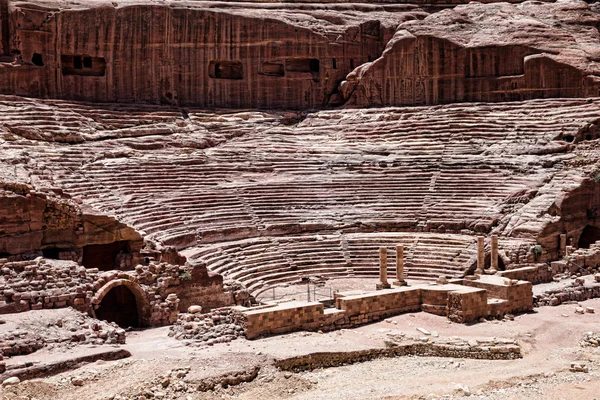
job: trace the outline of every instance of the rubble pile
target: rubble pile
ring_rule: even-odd
[[[226,307],[213,310],[207,313],[185,313],[179,314],[178,319],[174,325],[170,329],[169,336],[182,340],[192,340],[200,344],[212,345],[218,343],[227,343],[239,337],[243,336],[243,327],[239,325],[231,309]]]
[[[119,328],[116,324],[94,319],[85,314],[72,309],[35,311],[27,314],[11,315],[5,316],[7,320],[5,324],[0,325],[0,351],[5,356],[12,356],[30,354],[44,347],[61,347],[70,348],[76,345],[83,344],[101,345],[106,344],[124,344],[126,339],[125,330]]]
[[[599,347],[600,345],[600,333],[590,332],[585,332],[583,339],[579,344],[583,347]]]

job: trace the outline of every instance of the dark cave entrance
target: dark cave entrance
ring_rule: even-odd
[[[491,268],[491,254],[489,253],[487,254],[486,254],[484,262],[484,268],[487,269]],[[503,261],[502,257],[498,256],[498,269],[499,271],[503,271],[506,270],[505,265]]]
[[[139,320],[137,302],[135,296],[130,289],[123,285],[120,285],[113,288],[105,295],[100,304],[99,308],[95,311],[97,319],[101,320],[105,320],[110,322],[114,322],[122,328],[135,327],[139,327]]]
[[[121,253],[130,254],[130,247],[128,241],[119,241],[111,243],[98,245],[88,245],[83,247],[83,257],[82,264],[87,268],[97,268],[102,271],[117,269],[121,266],[116,264],[118,263],[117,256]]]
[[[54,248],[49,248],[47,249],[42,249],[42,253],[45,258],[50,259],[58,260],[60,259],[59,254],[61,250],[62,249]]]
[[[583,230],[580,236],[578,243],[578,248],[589,248],[591,244],[595,243],[596,241],[600,240],[600,228],[595,227],[588,224]]]

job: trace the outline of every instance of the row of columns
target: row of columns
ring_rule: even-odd
[[[396,281],[392,282],[396,286],[403,286],[408,285],[404,279],[404,245],[396,245]],[[389,288],[392,286],[388,283],[387,274],[387,247],[379,247],[379,256],[380,262],[379,266],[380,272],[380,284],[376,285],[378,289]]]
[[[485,263],[485,237],[482,236],[477,238],[477,267],[474,275],[483,275],[484,271]],[[495,274],[498,270],[498,235],[491,235],[491,252],[490,273]]]
[[[401,286],[408,285],[404,279],[404,245],[396,245],[396,275],[397,279],[392,283],[396,286]],[[378,289],[387,288],[391,287],[387,278],[387,247],[379,247],[379,258],[380,282],[377,286]],[[485,237],[482,236],[477,238],[477,267],[474,275],[483,275],[485,263]],[[490,273],[495,274],[498,270],[498,235],[491,235],[491,258]],[[561,234],[561,243],[563,239]]]

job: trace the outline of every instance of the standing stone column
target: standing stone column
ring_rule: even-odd
[[[567,255],[566,246],[567,248],[567,235],[565,234],[560,234],[560,241],[559,256],[564,257]]]
[[[392,282],[396,286],[406,286],[407,282],[404,279],[404,245],[396,245],[396,281]]]
[[[389,288],[390,286],[387,280],[387,247],[379,247],[379,254],[380,258],[379,262],[380,276],[380,284],[376,285],[376,289],[382,289]]]
[[[498,236],[496,235],[492,235],[491,238],[491,267],[490,267],[492,274],[495,274],[498,270]]]
[[[475,272],[475,275],[482,275],[483,273],[484,266],[485,262],[485,238],[483,237],[478,237],[477,240],[477,268]]]

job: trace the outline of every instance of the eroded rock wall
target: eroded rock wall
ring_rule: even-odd
[[[39,3],[33,2],[12,4],[10,16],[10,53],[15,56],[15,63],[0,63],[0,92],[31,96],[94,101],[175,104],[186,106],[244,108],[248,107],[309,108],[325,106],[342,78],[356,66],[379,57],[397,24],[404,20],[424,16],[423,11],[405,12],[386,12],[383,8],[363,7],[362,14],[354,11],[354,7],[322,10],[317,7],[292,11],[275,7],[250,6],[246,8],[230,7],[198,2],[182,5],[176,1],[159,4],[98,1],[88,6],[51,2]]]
[[[143,245],[143,239],[135,230],[111,217],[87,207],[82,208],[74,202],[55,194],[35,191],[29,186],[8,184],[3,184],[5,189],[0,191],[0,254],[13,260],[26,259],[47,253],[52,258],[82,262],[85,257],[85,249],[95,249],[88,246],[99,246],[117,243],[127,244],[128,260],[121,260],[125,263],[124,268],[130,267],[140,260],[140,251]],[[117,260],[112,260],[114,268]],[[115,249],[115,255],[120,250]]]
[[[600,51],[599,16],[584,2],[570,1],[550,4],[527,2],[518,5],[473,3],[433,14],[421,21],[410,21],[400,25],[394,37],[388,44],[381,58],[361,66],[351,73],[341,85],[343,96],[351,106],[429,105],[458,102],[492,102],[524,100],[537,98],[598,96],[600,92],[600,67],[595,60]]]

